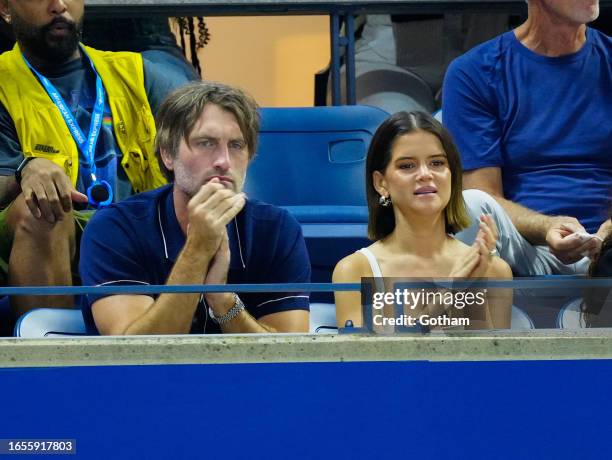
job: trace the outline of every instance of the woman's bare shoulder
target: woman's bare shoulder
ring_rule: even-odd
[[[489,264],[489,268],[487,272],[487,277],[491,278],[504,279],[512,279],[513,277],[512,271],[508,263],[502,259],[498,257],[493,257]]]
[[[332,277],[332,282],[351,282],[358,281],[363,277],[372,276],[372,272],[368,261],[365,255],[359,252],[355,252],[340,260],[336,265],[333,272]]]

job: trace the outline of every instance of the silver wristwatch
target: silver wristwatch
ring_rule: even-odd
[[[214,320],[220,325],[226,324],[237,316],[241,311],[245,309],[245,306],[241,299],[234,292],[234,304],[231,309],[224,314],[220,316],[213,316]]]

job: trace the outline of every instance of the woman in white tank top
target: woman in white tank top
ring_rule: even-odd
[[[462,196],[462,170],[458,152],[449,134],[437,120],[422,112],[399,112],[388,119],[378,128],[371,143],[366,160],[366,190],[369,213],[368,233],[374,243],[342,259],[335,267],[332,281],[343,283],[360,282],[362,278],[374,278],[374,292],[371,303],[373,330],[393,331],[398,324],[404,326],[432,326],[436,324],[421,324],[432,318],[439,319],[437,325],[452,326],[460,323],[470,329],[510,327],[511,290],[505,289],[435,291],[411,289],[412,294],[404,293],[398,298],[388,278],[426,278],[430,280],[445,278],[483,278],[512,279],[510,267],[495,254],[497,235],[493,220],[487,215],[480,216],[480,229],[475,243],[470,247],[453,238],[453,234],[468,226],[470,222]],[[349,319],[356,326],[363,326],[361,297],[359,292],[336,292],[337,324],[342,328]],[[384,293],[394,295],[394,301],[384,301]],[[466,305],[468,297],[472,302]]]

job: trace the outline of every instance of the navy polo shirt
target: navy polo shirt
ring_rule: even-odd
[[[141,284],[164,285],[185,242],[185,237],[177,220],[173,201],[172,184],[158,189],[136,195],[97,212],[86,227],[81,242],[80,271],[83,286]],[[299,224],[287,211],[255,200],[247,200],[245,207],[227,226],[231,256],[227,284],[268,283],[310,283],[311,270],[307,251]],[[240,297],[251,315],[256,319],[269,314],[290,310],[309,310],[309,295],[304,292],[273,292],[269,293],[240,293]],[[194,316],[190,333],[221,333],[218,324],[212,320],[202,297]],[[97,333],[90,305],[107,294],[84,295],[82,306],[88,332]]]

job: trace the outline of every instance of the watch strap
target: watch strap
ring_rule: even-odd
[[[17,183],[17,184],[21,185],[22,177],[22,173],[26,165],[31,161],[37,157],[31,156],[27,156],[29,157],[25,157],[15,171],[14,176]]]
[[[222,325],[227,323],[234,319],[240,312],[246,308],[244,304],[237,294],[234,293],[234,304],[231,309],[224,314],[218,317],[216,315],[214,318],[219,325]]]

